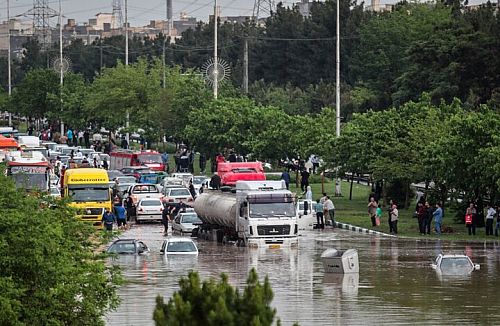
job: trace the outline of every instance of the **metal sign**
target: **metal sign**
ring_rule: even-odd
[[[46,173],[47,168],[43,166],[11,166],[10,169],[11,173],[14,174],[24,173],[29,174],[42,174]]]

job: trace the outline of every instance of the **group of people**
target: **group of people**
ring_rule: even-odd
[[[485,220],[486,236],[494,235],[498,237],[500,228],[500,205],[496,205],[496,210],[489,202],[486,206],[486,215]],[[466,211],[464,221],[465,219],[465,224],[468,230],[469,235],[476,235],[476,226],[478,223],[478,211],[477,206],[472,201],[467,208]],[[495,229],[493,226],[495,223]]]
[[[129,213],[123,206],[122,202],[119,200],[115,200],[112,210],[106,209],[105,210],[102,217],[102,221],[104,228],[108,231],[112,231],[115,223],[119,229],[124,229],[128,227],[127,223],[127,219],[130,219]]]
[[[326,218],[329,218],[331,222],[333,228],[335,228],[335,207],[330,197],[324,192],[322,197],[316,201],[315,206],[316,215],[317,219],[317,229],[324,229],[325,223]],[[309,199],[307,194],[310,190],[309,186],[307,188],[306,199]],[[312,192],[311,194],[311,200],[312,198]]]
[[[415,212],[418,222],[419,227],[419,231],[421,235],[430,234],[431,224],[432,220],[434,220],[435,227],[435,231],[437,234],[441,234],[443,214],[443,210],[440,203],[437,203],[433,208],[428,201],[424,201],[420,200],[417,204]]]

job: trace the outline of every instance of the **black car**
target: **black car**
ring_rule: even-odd
[[[149,249],[146,244],[139,240],[133,239],[118,239],[111,244],[106,251],[107,253],[120,254],[141,254],[148,253]]]

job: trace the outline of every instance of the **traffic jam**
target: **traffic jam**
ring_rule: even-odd
[[[297,246],[300,229],[312,228],[315,217],[311,203],[298,202],[295,194],[288,190],[284,182],[267,180],[261,162],[227,162],[221,159],[217,165],[217,172],[210,177],[203,175],[193,175],[185,169],[170,174],[166,173],[166,163],[161,154],[155,151],[116,149],[107,154],[89,149],[42,141],[34,136],[20,136],[16,139],[0,136],[0,159],[6,163],[6,174],[12,178],[18,188],[30,192],[42,192],[56,198],[68,198],[70,205],[76,209],[78,218],[99,229],[123,231],[145,223],[154,223],[164,230],[165,240],[162,253],[174,254],[178,252],[198,253],[194,239],[252,247],[276,248]],[[109,252],[124,254],[141,254],[150,250],[142,239],[126,239],[118,238],[107,248]]]

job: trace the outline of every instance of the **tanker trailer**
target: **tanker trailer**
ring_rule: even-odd
[[[240,245],[245,245],[253,247],[263,247],[278,248],[282,246],[296,246],[298,242],[298,230],[296,212],[295,195],[286,188],[282,181],[237,181],[235,188],[228,191],[208,190],[199,195],[194,202],[194,208],[202,223],[199,227],[197,233],[199,237],[207,239],[216,240],[220,242],[235,241]]]

